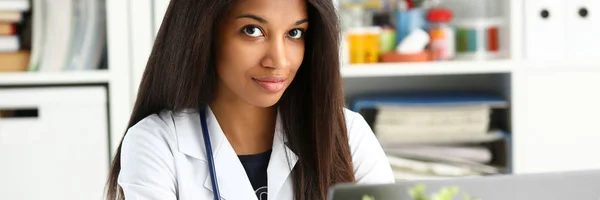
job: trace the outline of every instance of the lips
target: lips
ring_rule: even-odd
[[[278,92],[282,90],[285,84],[286,78],[280,77],[262,77],[260,78],[253,78],[251,79],[268,92],[273,93],[274,93]]]

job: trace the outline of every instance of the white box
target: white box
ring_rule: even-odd
[[[600,95],[597,88],[600,83],[600,71],[583,70],[579,71],[564,68],[553,70],[528,71],[524,74],[518,74],[519,86],[515,87],[520,91],[514,95],[513,108],[517,113],[513,114],[519,118],[514,121],[518,130],[513,130],[517,133],[513,135],[513,151],[515,155],[513,163],[515,173],[532,173],[555,172],[578,170],[600,169],[600,159],[597,158],[600,151],[600,130],[598,126],[598,113],[600,113]]]
[[[600,0],[562,0],[566,2],[566,23],[567,41],[566,45],[567,57],[568,60],[599,60],[599,52],[598,48],[600,45]]]
[[[84,87],[51,87],[0,89],[0,110],[31,108],[38,110],[38,116],[26,118],[0,118],[0,199],[86,200],[101,199],[109,167],[109,143],[107,105],[107,92],[105,87],[99,86],[88,86]]]
[[[598,38],[600,34],[600,1],[596,0],[525,0],[525,51],[527,60],[542,61],[569,61],[592,60],[600,60],[598,56],[598,46],[600,46],[600,41]]]
[[[525,55],[528,60],[545,61],[549,61],[564,60],[566,51],[565,50],[566,44],[565,40],[567,39],[566,33],[565,0],[525,0],[525,12],[524,16],[525,20]]]

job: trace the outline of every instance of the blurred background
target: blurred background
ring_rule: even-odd
[[[348,108],[364,116],[387,153],[398,181],[420,179],[436,179],[477,176],[568,171],[600,168],[600,131],[598,127],[600,108],[600,38],[600,1],[594,0],[336,0],[336,5],[342,23],[341,69]],[[169,0],[0,0],[0,199],[100,199],[113,153],[124,132],[151,47]]]

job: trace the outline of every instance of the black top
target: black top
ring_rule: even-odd
[[[257,154],[245,155],[240,155],[238,156],[254,189],[257,196],[259,200],[267,200],[267,169],[269,162],[271,154],[271,150],[261,153]]]

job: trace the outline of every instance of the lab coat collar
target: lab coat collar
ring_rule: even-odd
[[[206,110],[207,125],[210,133],[210,138],[214,156],[217,178],[221,195],[225,199],[246,199],[256,197],[246,173],[237,155],[230,144],[227,140],[212,110],[207,105]],[[298,159],[296,155],[287,145],[287,139],[283,131],[281,117],[278,111],[271,155],[267,171],[268,177],[268,199],[276,199],[276,198],[286,179],[290,178],[290,174]],[[180,152],[194,158],[207,161],[199,114],[195,113],[185,114],[175,121]],[[212,191],[211,178],[208,172],[203,186]]]

